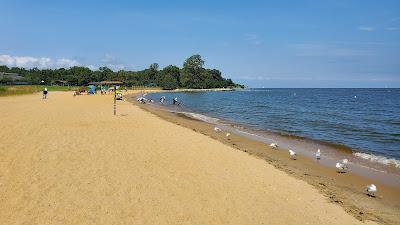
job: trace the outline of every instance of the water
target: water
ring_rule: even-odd
[[[228,92],[200,92],[156,93],[148,95],[156,101],[161,95],[166,96],[167,104],[171,104],[172,97],[177,97],[182,104],[181,110],[194,112],[248,126],[255,130],[271,132],[286,135],[290,135],[333,144],[350,148],[355,156],[369,160],[400,167],[400,89],[248,89],[248,90]]]

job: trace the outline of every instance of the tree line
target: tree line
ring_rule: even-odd
[[[87,85],[91,82],[110,81],[120,81],[129,86],[157,86],[165,89],[188,88],[198,89],[211,88],[236,87],[243,87],[242,85],[236,84],[230,79],[223,78],[221,72],[216,69],[210,69],[204,68],[204,62],[200,55],[193,55],[185,60],[182,68],[172,65],[170,65],[160,70],[158,63],[153,63],[146,69],[139,71],[128,71],[122,70],[115,72],[106,67],[101,67],[97,70],[93,71],[86,67],[75,66],[67,69],[63,68],[57,69],[41,69],[35,68],[27,70],[27,69],[15,67],[9,68],[6,66],[0,66],[0,72],[16,73],[23,77],[22,81],[32,84],[41,84],[41,80],[48,84],[54,84],[58,81],[66,81],[70,84],[80,86]]]

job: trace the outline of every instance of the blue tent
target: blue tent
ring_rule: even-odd
[[[89,87],[88,94],[95,94],[96,92],[96,86],[92,85],[87,86]]]

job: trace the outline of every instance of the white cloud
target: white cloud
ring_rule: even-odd
[[[34,67],[43,68],[51,67],[53,61],[49,58],[45,57],[38,58],[26,56],[16,56],[4,55],[0,55],[0,64],[6,65],[12,67],[19,67],[30,68]]]
[[[375,28],[370,26],[360,26],[358,29],[362,31],[367,31],[368,32],[375,31]]]
[[[79,62],[77,60],[65,58],[56,59],[52,59],[47,57],[39,57],[39,58],[28,56],[18,56],[4,55],[0,55],[0,65],[5,65],[9,67],[18,67],[30,69],[36,67],[41,69],[48,68],[69,68],[75,66],[85,66],[92,70],[97,70],[101,66],[106,66],[112,70],[117,71],[126,69],[126,66],[118,61],[117,61],[115,57],[107,53],[103,59],[102,58],[102,63],[98,65],[91,64],[89,65],[83,65]]]
[[[122,63],[121,62],[118,58],[111,54],[107,53],[106,53],[101,60],[103,62],[103,66],[105,66],[109,68],[114,71],[117,71],[126,69],[126,66]]]
[[[97,70],[99,68],[97,66],[93,65],[87,65],[87,69],[88,68],[93,71]]]
[[[78,61],[64,58],[60,59],[58,59],[56,65],[59,68],[67,68],[75,66],[79,66],[81,64]]]
[[[126,67],[122,64],[107,64],[106,66],[112,70],[115,71],[124,70]]]
[[[5,65],[11,67],[33,68],[35,67],[43,69],[44,68],[67,68],[80,65],[78,61],[65,58],[63,58],[56,60],[46,57],[39,57],[39,58],[28,56],[18,56],[4,55],[0,55],[0,65]]]

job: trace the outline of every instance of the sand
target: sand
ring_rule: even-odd
[[[266,143],[240,135],[233,133],[228,137],[224,136],[227,131],[215,132],[214,129],[215,125],[198,120],[181,113],[174,113],[167,110],[156,105],[144,104],[140,104],[132,99],[132,103],[153,114],[158,116],[163,119],[205,135],[240,151],[245,152],[250,155],[266,161],[269,164],[295,178],[305,181],[317,189],[332,202],[343,207],[345,211],[362,221],[369,220],[375,221],[381,224],[400,224],[400,187],[388,185],[377,180],[373,180],[367,176],[362,175],[353,172],[354,166],[350,164],[348,173],[338,173],[333,165],[321,163],[322,160],[317,160],[313,157],[298,155],[297,160],[293,160],[288,157],[288,149],[280,147],[273,149]],[[366,191],[366,185],[372,183],[376,184],[378,188],[378,193],[373,197],[367,195]]]
[[[50,93],[48,100],[42,100],[40,94],[0,98],[0,224],[362,224],[362,222],[345,212],[343,208],[331,202],[312,185],[291,176],[260,159],[226,145],[202,134],[166,121],[127,102],[119,101],[117,115],[113,117],[111,96],[72,96],[71,92]]]

